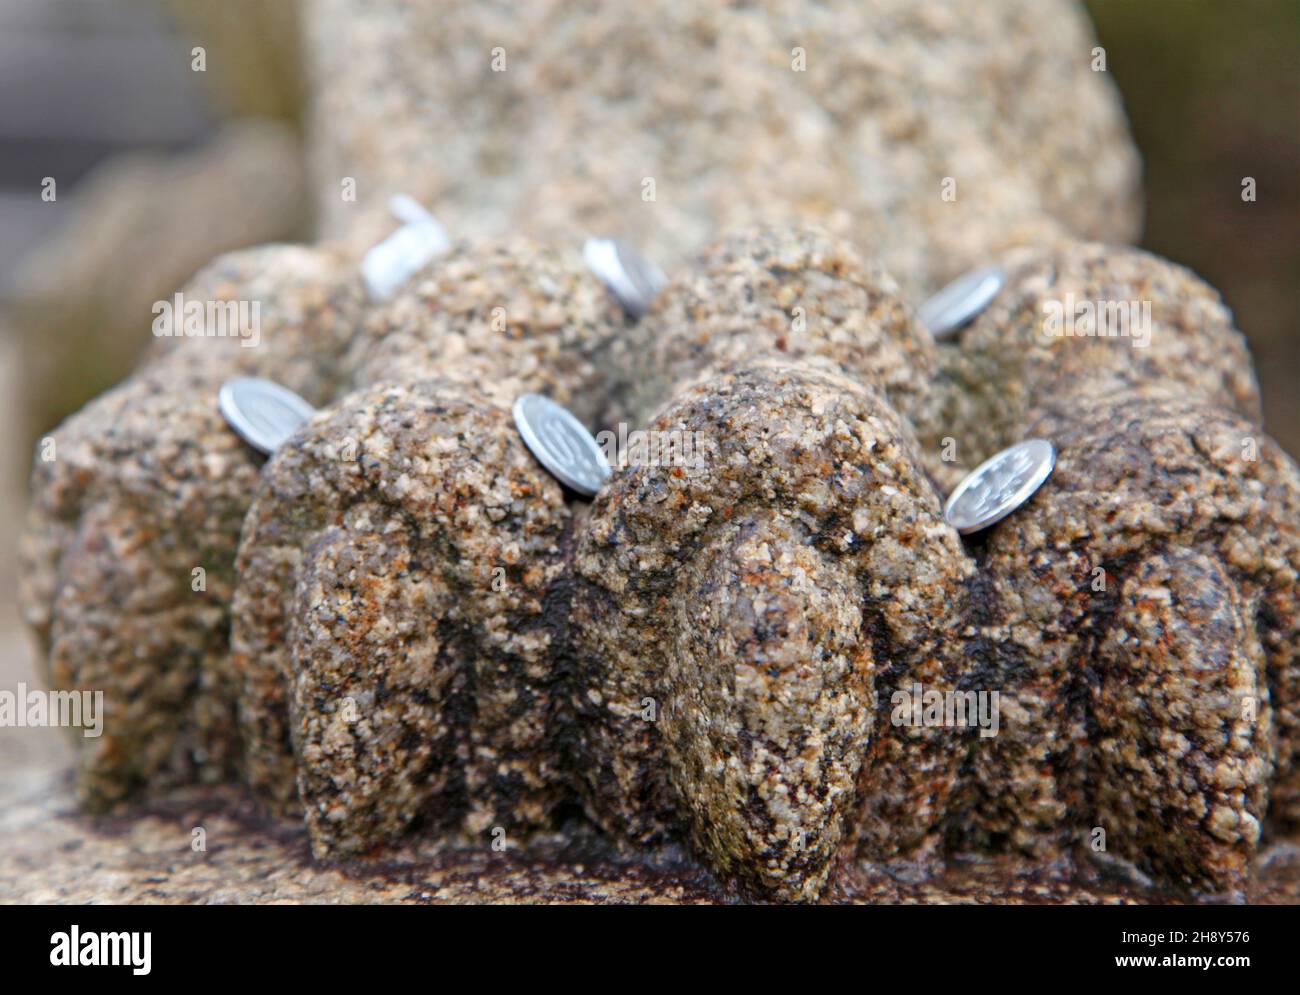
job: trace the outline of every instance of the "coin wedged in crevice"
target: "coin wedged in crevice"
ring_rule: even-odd
[[[927,447],[941,448],[944,438],[956,440],[955,463],[970,468],[1023,437],[1031,413],[1050,406],[1065,413],[1077,397],[1097,397],[1157,382],[1174,385],[1214,406],[1236,411],[1258,423],[1261,404],[1245,340],[1217,292],[1184,267],[1133,247],[1062,241],[1043,248],[1016,249],[998,258],[1007,275],[1003,288],[948,346],[938,350],[932,389],[912,415]]]
[[[672,838],[685,830],[714,867],[765,894],[787,899],[814,898],[829,875],[840,840],[855,835],[862,763],[880,729],[872,674],[923,661],[953,619],[948,607],[969,563],[917,464],[905,424],[875,390],[825,370],[772,361],[747,366],[687,389],[652,422],[650,430],[696,432],[708,455],[695,466],[637,466],[618,470],[596,500],[579,536],[572,612],[580,761],[588,807],[607,831],[640,842]],[[906,569],[898,555],[906,548],[914,555]]]
[[[510,833],[544,826],[560,796],[550,740],[556,696],[555,620],[548,615],[548,592],[563,571],[563,539],[571,518],[561,490],[521,444],[509,413],[480,392],[448,380],[376,387],[350,395],[317,418],[270,460],[246,521],[238,558],[239,586],[234,603],[231,667],[240,689],[249,781],[262,797],[290,812],[301,802],[315,853],[323,858],[362,854],[396,839],[417,819],[428,829],[483,838],[496,827]]]
[[[202,363],[152,364],[70,435],[72,459],[39,480],[44,504],[28,540],[49,565],[30,572],[37,617],[52,602],[53,665],[75,664],[101,640],[106,671],[55,669],[57,681],[153,682],[81,777],[99,799],[189,778],[246,778],[277,811],[305,812],[315,854],[328,859],[395,852],[408,844],[471,844],[499,831],[515,843],[578,825],[629,855],[697,859],[751,897],[813,901],[851,860],[906,874],[957,855],[1077,862],[1101,829],[1110,854],[1183,891],[1239,892],[1262,826],[1297,822],[1300,728],[1300,473],[1253,420],[1250,367],[1212,293],[1158,259],[1119,249],[1113,276],[1095,246],[1054,247],[1034,257],[950,345],[935,346],[886,286],[814,232],[737,236],[699,275],[681,274],[642,322],[592,332],[593,353],[551,378],[534,371],[560,324],[530,325],[517,352],[503,340],[461,343],[484,352],[459,373],[429,384],[412,378],[435,364],[440,292],[399,294],[388,346],[331,318],[323,341],[355,345],[347,363],[306,335],[290,347],[284,381],[323,407],[264,464],[222,422]],[[590,506],[567,495],[528,449],[509,413],[519,387],[576,390],[583,384],[583,414],[654,404],[644,434],[673,444],[619,453]],[[1158,310],[1145,359],[1121,338],[1066,337],[1040,355],[1024,347],[1044,304],[1042,259],[1070,260],[1071,287],[1183,296]],[[964,542],[942,517],[940,495],[972,453],[1034,436],[1054,445],[1057,469],[1004,518]],[[177,580],[197,534],[230,544],[254,489],[233,598],[236,652],[227,658],[223,625],[233,580],[156,626],[157,583]],[[820,302],[800,340],[780,337],[798,302]],[[981,373],[1006,378],[1006,415],[997,413],[994,387],[966,382]],[[166,668],[178,645],[201,645],[202,661]],[[329,391],[372,375],[380,380],[336,402]],[[150,650],[138,660],[113,638],[119,630]],[[710,299],[753,305],[740,323]],[[527,269],[529,256],[505,251],[502,271]],[[1185,768],[1148,757],[1156,748],[1188,760]],[[572,276],[615,309],[596,279]],[[959,443],[955,461],[938,445],[949,432]],[[136,547],[151,559],[117,562]],[[398,342],[417,343],[409,365]]]

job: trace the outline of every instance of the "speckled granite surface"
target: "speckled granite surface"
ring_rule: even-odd
[[[266,822],[244,798],[227,790],[191,789],[166,808],[109,820],[82,815],[58,767],[0,780],[0,903],[305,904],[547,903],[714,903],[734,901],[706,872],[693,868],[649,867],[587,852],[528,858],[481,848],[433,856],[405,865],[325,867],[312,859],[302,827]],[[876,904],[1011,903],[1099,903],[1165,902],[1179,899],[1132,885],[1124,875],[1096,872],[1079,881],[1067,863],[1030,867],[1003,860],[992,860],[925,875],[860,866],[826,900]],[[1280,843],[1263,851],[1246,898],[1252,902],[1290,904],[1300,903],[1300,845]],[[207,830],[206,853],[190,848],[196,826]],[[12,757],[0,738],[0,752]]]
[[[946,2],[767,6],[768,18],[674,2],[578,19],[546,5],[506,19],[492,5],[457,14],[409,0],[319,0],[309,6],[317,93],[316,162],[329,248],[262,250],[218,260],[188,288],[198,297],[268,299],[265,349],[217,339],[166,340],[138,375],[54,433],[61,455],[36,464],[25,600],[56,686],[104,686],[109,734],[77,751],[76,791],[98,818],[59,811],[68,783],[58,771],[17,776],[10,818],[29,866],[49,844],[127,862],[123,888],[175,844],[168,825],[206,807],[223,843],[146,880],[160,901],[220,853],[220,880],[258,900],[373,894],[397,900],[1156,900],[1206,891],[1223,900],[1268,899],[1292,887],[1293,850],[1266,837],[1296,825],[1300,473],[1261,431],[1250,360],[1216,295],[1185,272],[1147,254],[1076,239],[1126,240],[1135,229],[1133,156],[1105,79],[1087,69],[1088,37],[1069,4],[1009,3],[976,20]],[[597,428],[616,418],[705,440],[699,462],[620,466],[591,505],[573,500],[536,466],[509,424],[509,399],[527,388],[555,393]],[[941,494],[984,454],[1032,432],[1057,442],[1058,471],[1026,507],[985,536],[964,541],[941,518]],[[363,299],[352,254],[384,230],[382,194],[415,192],[471,237],[381,305]],[[216,419],[213,390],[234,371],[274,376],[325,407],[263,467]],[[619,223],[673,266],[672,281],[642,323],[628,323],[577,258],[578,235]],[[912,316],[922,291],[956,270],[993,257],[1009,267],[1007,290],[953,345],[937,345]],[[1151,303],[1150,342],[1043,337],[1043,304],[1073,295]],[[1000,691],[1006,720],[998,735],[899,721],[890,692],[922,684],[941,693]],[[260,848],[298,866],[313,857],[351,863],[303,875],[322,891],[296,892],[282,873],[259,891]],[[656,168],[654,199],[617,193],[647,161]],[[789,34],[809,37],[807,70],[782,67]],[[1099,828],[1110,842],[1104,859],[1082,851]],[[499,36],[508,70],[492,74],[490,40]],[[210,587],[188,586],[196,562],[209,569]],[[72,859],[31,878],[58,882]],[[333,199],[350,177],[362,196]]]
[[[1146,253],[1059,244],[1012,277],[1005,304],[941,347],[914,323],[895,285],[825,233],[774,228],[731,238],[668,288],[644,324],[621,331],[628,369],[579,365],[571,375],[595,409],[636,407],[618,389],[638,381],[662,397],[648,429],[703,440],[695,461],[620,465],[592,504],[569,500],[521,444],[501,392],[468,384],[499,361],[507,377],[571,326],[558,320],[488,326],[481,361],[464,376],[432,380],[425,356],[462,334],[458,322],[420,319],[442,302],[417,275],[400,331],[390,331],[392,305],[362,306],[348,345],[336,269],[309,270],[326,304],[274,312],[266,368],[307,351],[318,360],[325,407],[258,469],[242,449],[248,475],[192,472],[222,428],[191,381],[210,340],[181,340],[128,385],[107,437],[88,413],[89,437],[55,435],[66,455],[37,467],[38,502],[29,539],[28,613],[49,643],[54,686],[105,686],[111,735],[81,749],[80,791],[91,806],[168,793],[185,780],[246,782],[271,811],[304,815],[315,855],[325,860],[507,839],[534,856],[578,814],[621,854],[690,853],[743,896],[810,901],[849,885],[857,861],[935,866],[948,857],[1002,856],[1051,865],[1103,829],[1110,854],[1172,889],[1242,896],[1268,812],[1283,831],[1294,824],[1300,553],[1300,471],[1251,420],[1256,395],[1239,335],[1196,278]],[[949,433],[966,445],[1005,445],[995,413],[1018,398],[1024,431],[1056,442],[1057,472],[1027,506],[984,536],[964,541],[943,520],[927,442]],[[1144,344],[1044,334],[1040,302],[1058,293],[1104,297],[1119,287],[1154,299]],[[189,576],[165,550],[194,551],[189,506],[216,516],[210,532],[235,587],[178,595],[178,612],[163,623],[142,579]],[[940,694],[999,692],[1006,722],[994,736],[897,719],[897,690],[920,685]],[[420,345],[409,368],[390,358],[378,385],[348,393],[337,365],[395,334]],[[979,363],[997,365],[1007,398],[966,390]],[[496,255],[467,247],[450,258],[468,284]],[[145,443],[160,420],[181,434],[159,457]],[[173,646],[204,645],[192,672],[176,668]],[[797,299],[812,325],[781,333]],[[133,599],[81,577],[124,578]],[[593,344],[620,334],[617,323],[594,321]],[[555,306],[584,308],[585,291]]]

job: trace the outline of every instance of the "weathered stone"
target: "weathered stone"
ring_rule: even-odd
[[[1047,899],[1094,866],[1093,829],[1105,830],[1108,854],[1172,888],[1246,894],[1262,825],[1300,822],[1300,473],[1260,430],[1248,354],[1215,294],[1185,271],[1136,250],[1073,241],[1134,233],[1134,157],[1074,6],[1019,0],[972,19],[940,0],[828,5],[705,10],[674,0],[581,15],[547,4],[510,19],[405,0],[313,0],[308,6],[320,201],[327,231],[358,250],[390,228],[383,195],[413,193],[468,239],[381,305],[363,299],[354,260],[335,250],[276,249],[220,261],[194,282],[194,297],[262,301],[263,346],[228,339],[162,340],[138,376],[67,423],[54,464],[36,467],[27,603],[57,686],[104,686],[112,733],[81,748],[79,791],[97,805],[198,780],[246,780],[265,805],[304,817],[318,859],[420,861],[429,850],[506,840],[526,861],[563,851],[600,853],[616,895],[644,895],[630,866],[710,869],[662,883],[673,896],[844,900],[905,892],[880,883],[880,870],[943,882],[945,857],[969,854],[1011,871],[1002,893]],[[590,508],[572,501],[529,455],[510,424],[509,403],[522,390],[549,392],[590,425],[701,437],[699,459],[621,462]],[[942,519],[940,495],[983,456],[1031,434],[1056,443],[1058,468],[1029,502],[984,534],[963,541]],[[264,466],[218,419],[215,387],[237,372],[277,378],[324,408]],[[643,322],[629,323],[577,253],[582,235],[630,234],[676,274]],[[937,345],[908,313],[942,278],[997,257],[1008,285],[952,345]],[[1043,335],[1048,307],[1076,299],[1151,303],[1150,342]],[[1000,695],[995,728],[930,714],[930,702]],[[197,551],[212,566],[203,595],[188,587]],[[341,178],[355,180],[363,202],[338,197]],[[940,882],[908,894],[951,898]]]
[[[945,604],[969,567],[953,531],[941,522],[937,497],[918,468],[908,431],[878,393],[834,374],[795,366],[749,366],[688,389],[652,423],[652,430],[697,432],[708,448],[697,466],[634,467],[618,472],[596,501],[578,544],[573,634],[579,660],[578,699],[589,805],[610,831],[641,839],[671,835],[682,816],[713,865],[785,898],[813,898],[824,882],[841,837],[854,834],[856,778],[878,729],[876,678],[924,658],[944,629]],[[656,701],[663,717],[651,724],[642,715],[646,698]]]
[[[585,269],[579,249],[547,247],[519,238],[500,243],[460,244],[416,274],[392,301],[375,307],[357,336],[343,365],[351,385],[360,387],[380,383],[410,383],[433,377],[458,381],[483,391],[507,408],[521,392],[543,393],[565,406],[593,430],[608,414],[612,384],[610,352],[616,348],[632,349],[645,340],[595,275]],[[634,345],[622,348],[617,340],[631,336]]]
[[[428,827],[471,834],[545,824],[558,780],[547,738],[555,700],[554,619],[547,615],[548,592],[563,567],[561,548],[569,518],[559,486],[535,463],[516,433],[509,413],[474,390],[443,380],[360,391],[315,418],[270,460],[247,519],[239,553],[239,587],[234,598],[231,669],[240,682],[249,781],[261,794],[292,810],[300,797],[317,855],[360,854],[400,836],[417,817]]]
[[[239,747],[232,717],[235,697],[223,677],[234,583],[234,558],[240,525],[256,485],[262,459],[238,439],[221,418],[215,398],[222,380],[246,372],[274,377],[315,401],[330,396],[341,351],[349,339],[360,307],[360,284],[330,252],[274,246],[220,257],[182,290],[184,298],[205,308],[196,336],[160,337],[137,375],[90,405],[51,434],[53,448],[39,447],[33,465],[34,500],[24,543],[23,611],[45,648],[49,679],[58,688],[87,687],[105,691],[105,734],[97,739],[78,738],[78,791],[85,803],[102,808],[143,789],[165,789],[193,779],[223,780],[233,775]],[[216,335],[205,309],[208,301],[256,302],[260,307],[259,338]]]

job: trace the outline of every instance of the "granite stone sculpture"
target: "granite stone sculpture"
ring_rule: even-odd
[[[426,364],[386,366],[371,386],[328,392],[303,372],[286,378],[331,401],[262,469],[203,409],[201,378],[158,401],[159,386],[212,343],[180,340],[127,387],[127,403],[193,435],[152,461],[155,517],[136,520],[138,464],[119,465],[105,443],[85,458],[74,433],[42,493],[65,502],[40,506],[33,577],[47,579],[54,683],[108,685],[107,740],[84,755],[82,793],[94,803],[176,775],[182,752],[199,778],[242,776],[275,811],[303,814],[318,857],[380,853],[417,831],[467,842],[497,828],[524,840],[579,807],[602,832],[634,849],[686,843],[718,874],[763,897],[814,900],[840,864],[1007,850],[1044,860],[1101,827],[1115,852],[1170,884],[1217,891],[1241,887],[1276,784],[1278,818],[1293,818],[1300,476],[1249,417],[1256,402],[1240,337],[1208,289],[1187,273],[1142,252],[1065,244],[1009,260],[1006,290],[951,346],[935,346],[887,277],[817,231],[762,231],[729,239],[668,288],[643,324],[627,327],[594,302],[595,278],[576,270],[555,308],[592,312],[593,319],[485,326],[465,376],[436,379]],[[621,332],[628,362],[651,356],[663,402],[647,427],[703,440],[692,461],[621,465],[589,508],[566,497],[519,440],[501,390],[541,385],[510,378],[581,329],[574,352],[601,351]],[[1060,453],[1055,475],[1023,510],[968,544],[945,522],[922,448],[940,433],[967,441],[976,460],[1012,432],[1053,438]],[[472,285],[501,253],[461,248],[394,302],[373,306],[338,356],[383,356],[386,346],[454,356],[464,323],[441,319],[431,287],[448,271]],[[225,609],[157,616],[82,578],[190,575],[176,557],[210,533]],[[1083,299],[1118,292],[1153,303],[1141,357],[1130,340],[1046,334],[1043,303],[1068,293]],[[937,693],[1000,693],[998,734],[915,722],[896,698],[915,686]],[[600,410],[643,407],[600,391],[634,379],[614,361],[544,381]],[[270,328],[272,372],[323,352],[297,309]],[[156,514],[184,487],[222,518],[200,531]],[[150,627],[157,656],[141,656],[122,638],[86,652],[89,618],[110,634]],[[998,403],[964,386],[984,363],[1003,368]],[[173,684],[158,681],[179,645],[203,647]],[[332,269],[320,273],[322,299],[353,298]],[[63,663],[75,654],[107,663],[87,675]],[[1019,420],[1002,428],[987,409],[1019,405]],[[195,464],[215,459],[221,470],[193,480]],[[554,263],[535,249],[534,274]]]
[[[591,839],[632,860],[702,866],[735,895],[786,901],[817,901],[862,866],[925,869],[958,855],[1010,855],[1031,864],[1106,854],[1183,893],[1241,893],[1263,832],[1300,822],[1300,472],[1262,431],[1248,351],[1216,293],[1182,268],[1121,244],[1135,232],[1134,158],[1106,83],[1086,68],[1087,37],[1068,3],[1001,3],[977,25],[946,2],[845,4],[796,24],[669,0],[644,9],[656,30],[640,33],[606,10],[589,33],[536,32],[532,13],[510,24],[435,18],[438,4],[372,1],[364,43],[339,49],[354,0],[311,0],[324,246],[266,248],[222,257],[182,290],[193,301],[260,301],[260,344],[215,336],[208,313],[191,334],[163,336],[135,376],[60,427],[35,463],[24,600],[55,686],[106,690],[105,736],[80,742],[77,793],[90,809],[119,808],[193,781],[244,783],[267,811],[303,821],[318,860],[400,859],[420,848]],[[693,440],[684,458],[617,453],[611,477],[590,503],[566,491],[530,454],[510,417],[514,397],[544,392],[596,430]],[[367,297],[356,256],[381,233],[376,197],[403,189],[422,195],[469,237],[415,274],[389,301]],[[985,532],[963,538],[944,518],[942,497],[988,455],[1031,435],[1054,442],[1057,468],[1027,504]],[[625,223],[671,264],[671,280],[642,320],[631,320],[583,264],[575,233],[629,218],[628,201],[655,213]],[[277,379],[320,409],[264,462],[221,421],[215,393],[229,376]],[[953,341],[939,342],[914,316],[925,292],[973,261],[1004,269],[1003,290]],[[512,119],[519,101],[552,124],[524,157],[500,126],[419,142],[432,107]],[[1095,307],[1137,305],[1123,335],[1098,336]],[[629,199],[645,162],[656,163],[658,200]],[[1039,50],[1077,61],[1029,86]],[[497,38],[508,69],[459,67],[460,52],[488,58]],[[353,106],[387,72],[385,113]],[[792,45],[806,50],[808,74],[779,82]],[[369,191],[363,205],[337,200],[338,173]],[[638,98],[615,78],[627,64],[648,75]],[[954,39],[942,70],[925,42],[940,32]],[[577,135],[600,135],[620,152],[592,157]],[[975,192],[943,199],[949,171]],[[795,138],[821,152],[790,163]],[[544,4],[552,28],[577,15]],[[693,107],[697,92],[718,92],[718,107]],[[1006,97],[991,129],[987,93]]]

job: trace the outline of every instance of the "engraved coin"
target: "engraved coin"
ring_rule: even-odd
[[[241,438],[260,452],[269,455],[297,430],[316,410],[297,394],[280,385],[268,380],[255,378],[238,378],[226,382],[219,391],[219,405],[223,416]]]
[[[917,317],[929,329],[936,340],[945,340],[954,337],[955,333],[987,307],[1004,285],[1005,275],[998,266],[988,266],[969,271],[951,282],[925,301],[917,312]]]
[[[1056,452],[1051,442],[1043,439],[1030,439],[1016,444],[988,459],[963,479],[949,497],[944,510],[945,521],[963,534],[979,531],[1001,520],[1025,503],[1051,474],[1055,466]]]
[[[526,394],[518,397],[512,409],[516,425],[528,448],[547,471],[572,490],[589,497],[594,495],[611,473],[604,455],[589,431],[566,409],[541,395]]]
[[[667,281],[661,270],[629,243],[619,239],[591,238],[584,244],[583,255],[587,266],[606,286],[630,317],[637,320],[648,311],[654,299]]]

